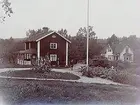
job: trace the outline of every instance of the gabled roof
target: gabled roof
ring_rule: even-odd
[[[112,46],[108,45],[106,44],[103,49],[101,53],[104,54],[105,54],[107,48],[109,48],[109,46],[110,46],[110,47],[113,51],[114,54],[119,54],[123,51],[126,46],[130,47],[132,50],[132,47],[128,44],[130,43],[122,42],[121,43],[113,45]]]
[[[23,50],[15,52],[16,53],[29,54],[36,54],[37,53],[36,49],[26,49],[28,50]]]
[[[40,38],[47,34],[51,33],[50,32],[48,33],[41,33],[32,35],[27,38],[26,39],[27,42],[35,41]]]
[[[37,42],[51,35],[55,33],[61,37],[68,42],[70,43],[72,42],[57,32],[54,31],[41,37],[36,40],[36,42]]]
[[[29,39],[28,37],[26,41],[30,41],[28,42],[32,41],[36,41],[37,42],[53,34],[54,33],[55,33],[61,37],[68,42],[70,43],[72,42],[57,32],[53,31],[54,32],[44,33],[37,34],[30,36],[29,35]]]
[[[113,50],[109,44],[104,44],[103,48],[101,52],[103,54],[107,53],[106,52],[106,49],[111,48]]]
[[[120,40],[119,44],[114,44],[111,46],[110,46],[112,49],[114,54],[119,54],[123,51],[126,46],[127,46],[133,51],[135,51],[136,47],[134,43],[133,43],[129,40],[126,39],[121,41]],[[108,45],[106,44],[104,44],[104,48],[102,52],[102,54],[105,54],[103,52],[106,50]]]
[[[117,44],[114,51],[114,54],[118,54],[122,52],[126,46],[130,47],[132,50],[132,48],[129,44],[129,43],[122,42],[118,44]]]

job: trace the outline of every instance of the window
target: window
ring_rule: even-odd
[[[50,49],[57,49],[57,43],[50,43]]]
[[[112,60],[112,55],[108,55],[108,60]]]
[[[57,61],[57,54],[50,54],[50,61]]]
[[[111,52],[111,49],[109,47],[108,52]]]
[[[126,49],[126,53],[128,53],[129,48],[127,46]]]
[[[31,59],[31,54],[25,54],[25,59]]]

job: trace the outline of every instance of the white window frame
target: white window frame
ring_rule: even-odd
[[[57,54],[50,54],[50,61],[57,61]]]
[[[108,60],[112,60],[112,55],[108,55]]]
[[[50,49],[57,49],[57,43],[50,43]]]
[[[108,52],[111,52],[112,51],[110,47],[108,50]]]

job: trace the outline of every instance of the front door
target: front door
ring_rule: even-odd
[[[52,66],[56,66],[57,64],[57,54],[50,54],[50,58],[51,64]]]

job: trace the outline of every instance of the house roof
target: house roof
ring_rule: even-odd
[[[36,41],[37,42],[53,34],[54,33],[55,33],[61,37],[68,42],[70,43],[72,42],[57,32],[53,31],[54,32],[50,32],[46,34],[46,33],[37,34],[29,37],[28,39],[27,37],[27,41]]]
[[[130,47],[132,50],[132,48],[129,43],[130,42],[124,41],[120,42],[119,44],[115,44],[111,46],[110,46],[113,51],[114,54],[118,54],[121,53],[126,46]],[[108,44],[105,44],[103,50],[102,49],[102,54],[105,54],[106,50],[109,46]]]
[[[117,44],[114,50],[114,54],[116,54],[121,53],[126,46],[131,47],[129,48],[133,48],[128,44],[130,43],[122,42],[118,44]]]
[[[40,38],[47,34],[52,33],[50,32],[46,33],[41,33],[32,35],[27,38],[26,39],[27,42],[35,41]]]
[[[104,43],[103,48],[101,52],[103,54],[107,53],[106,52],[106,49],[112,46],[108,45],[110,44],[105,44]]]
[[[29,54],[36,54],[38,52],[34,49],[28,49],[26,50],[22,50],[15,53]]]

